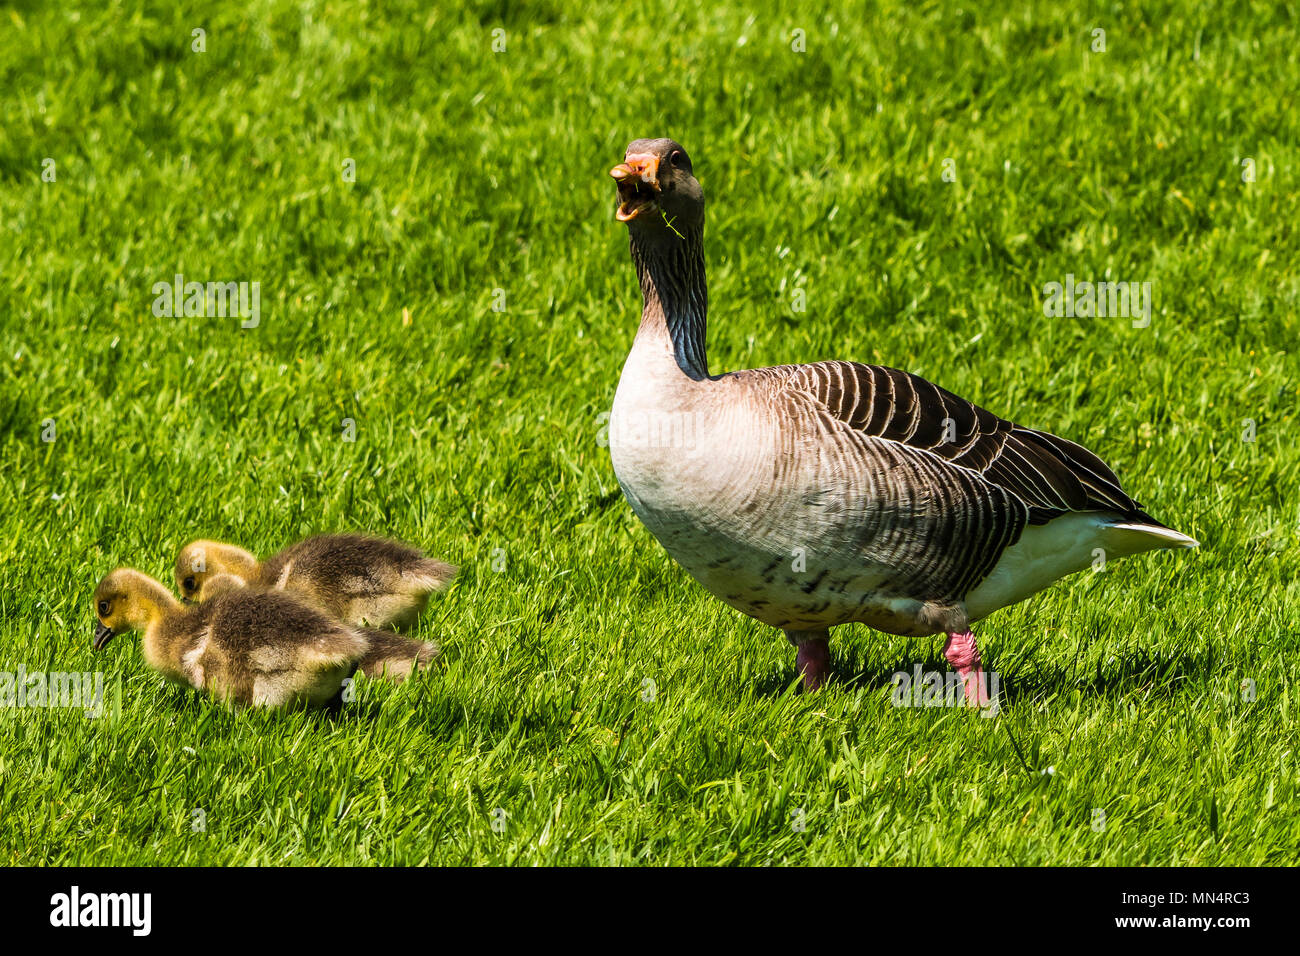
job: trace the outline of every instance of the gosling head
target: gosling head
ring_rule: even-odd
[[[176,604],[174,597],[159,582],[137,570],[120,567],[104,577],[95,589],[93,607],[97,620],[92,643],[95,650],[102,650],[116,636],[136,630],[145,629],[163,612]]]
[[[664,241],[683,237],[702,228],[704,216],[704,198],[702,188],[694,176],[692,164],[683,147],[675,141],[666,139],[638,139],[627,146],[624,161],[609,171],[616,182],[618,203],[615,215],[618,220],[627,224],[634,237]]]
[[[200,600],[205,582],[212,576],[220,574],[231,574],[243,580],[252,575],[258,563],[254,555],[238,547],[226,543],[208,540],[198,540],[186,545],[177,556],[175,567],[175,580],[183,599],[187,602]]]

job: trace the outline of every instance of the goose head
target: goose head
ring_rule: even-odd
[[[95,588],[93,607],[97,620],[92,643],[95,650],[102,650],[115,637],[121,634],[146,628],[177,603],[171,593],[156,580],[141,572],[130,568],[118,568],[104,577]]]
[[[177,556],[175,567],[175,580],[183,599],[187,602],[199,600],[205,583],[211,576],[219,574],[231,574],[238,578],[246,579],[251,576],[258,563],[256,557],[243,549],[226,543],[209,540],[197,540],[185,546]]]
[[[691,162],[684,148],[672,139],[639,139],[628,145],[623,162],[611,169],[610,174],[617,184],[618,205],[615,214],[616,219],[627,224],[634,235],[665,240],[674,237],[681,238],[702,228],[704,216],[704,198],[702,188],[694,176]]]

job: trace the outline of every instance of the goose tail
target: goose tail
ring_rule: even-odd
[[[367,677],[382,678],[395,682],[403,682],[418,667],[427,665],[440,654],[440,648],[436,643],[415,640],[391,631],[359,628],[358,632],[368,644],[368,648],[358,663],[358,667]]]
[[[1109,524],[1108,530],[1122,536],[1127,544],[1135,548],[1134,552],[1161,549],[1178,549],[1198,547],[1200,543],[1195,539],[1155,521],[1133,520],[1125,520]]]
[[[432,558],[423,558],[402,576],[415,587],[429,592],[442,591],[452,582],[459,570],[457,566]]]

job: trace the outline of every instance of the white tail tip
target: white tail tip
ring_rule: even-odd
[[[1195,539],[1169,528],[1161,527],[1138,523],[1115,523],[1110,526],[1115,529],[1136,532],[1160,540],[1158,547],[1169,548],[1194,548],[1199,546],[1199,542]]]

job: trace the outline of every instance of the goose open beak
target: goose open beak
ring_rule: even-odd
[[[115,636],[113,630],[105,625],[97,622],[92,643],[93,648],[97,651],[102,650],[112,639]]]
[[[617,182],[619,203],[616,212],[616,220],[623,222],[631,221],[655,203],[655,197],[660,191],[657,176],[659,158],[653,154],[628,154],[624,162],[610,170],[610,175]]]

